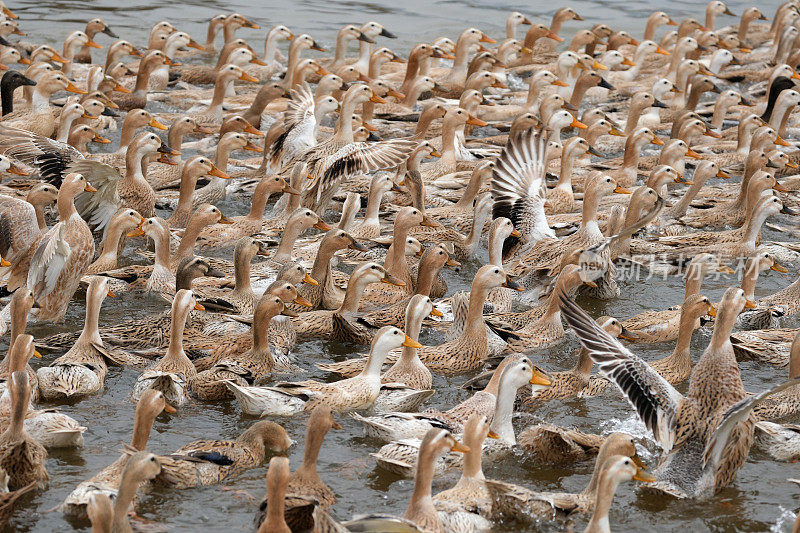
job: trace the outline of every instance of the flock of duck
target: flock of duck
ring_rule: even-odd
[[[237,474],[268,463],[266,496],[256,512],[257,531],[485,531],[512,523],[564,525],[585,514],[590,532],[609,531],[612,502],[620,482],[643,481],[640,490],[675,498],[710,498],[732,483],[754,447],[782,462],[800,459],[799,426],[779,423],[800,415],[800,333],[779,325],[800,312],[800,279],[765,297],[755,297],[759,276],[800,260],[797,243],[764,241],[762,227],[792,236],[800,181],[791,172],[799,165],[797,105],[800,101],[800,1],[786,1],[768,18],[754,6],[722,28],[716,19],[734,15],[723,2],[712,0],[702,21],[653,12],[640,36],[599,24],[577,32],[562,52],[561,25],[585,20],[569,6],[557,10],[548,26],[515,12],[508,15],[504,40],[475,28],[415,46],[404,59],[382,44],[395,36],[377,21],[340,28],[333,58],[311,37],[278,24],[266,33],[263,52],[236,35],[260,27],[239,13],[214,16],[203,44],[166,21],[154,25],[145,48],[121,39],[99,17],[66,36],[62,50],[27,42],[17,16],[1,2],[0,171],[8,175],[0,186],[0,251],[5,299],[0,329],[9,335],[9,351],[0,364],[0,518],[7,523],[32,492],[48,488],[47,451],[83,446],[85,425],[56,409],[102,393],[124,366],[141,372],[128,396],[135,407],[132,437],[117,460],[76,486],[57,509],[75,520],[90,520],[93,532],[132,531],[129,512],[150,486],[178,490],[235,482]],[[346,415],[362,425],[375,467],[415,481],[404,516],[370,514],[339,522],[329,512],[338,499],[316,467],[326,434]],[[549,403],[600,395],[632,406],[661,456],[648,472],[632,435],[621,432],[599,435],[546,423],[515,429],[514,418]],[[190,442],[168,454],[146,450],[153,423],[163,412],[178,418],[188,402],[228,403],[254,422],[241,434]],[[581,493],[555,493],[484,477],[482,464],[514,458],[515,449],[550,466],[595,460],[591,481]],[[592,318],[575,302],[619,298],[621,278],[632,274],[658,285],[652,274],[685,278],[683,305],[663,310],[656,301],[638,316]],[[471,378],[461,386],[475,393],[445,411],[425,408],[434,391],[434,374]],[[108,322],[101,313],[104,300],[119,293],[132,308],[146,298],[172,308],[164,313]],[[296,347],[321,339],[350,347],[350,357],[300,368]],[[30,323],[59,323],[85,296],[85,327],[36,339],[25,331]],[[776,387],[747,391],[737,361],[747,359],[789,377]],[[568,340],[571,329],[583,347],[560,357],[562,372],[544,368],[539,354]],[[703,280],[739,272],[718,303],[701,294]],[[455,486],[433,495],[433,478],[453,468],[463,472]],[[650,362],[635,354],[637,346],[658,343],[671,354]],[[469,292],[448,290],[447,281],[467,262]],[[307,434],[290,436],[280,423],[288,417],[307,417]],[[708,347],[692,359],[692,336],[701,327],[711,332]],[[229,195],[244,206],[245,216],[228,217],[217,207]],[[298,440],[304,447],[303,462],[292,472],[284,453]],[[106,134],[120,129],[119,145],[100,151]],[[489,262],[478,266],[485,241]]]

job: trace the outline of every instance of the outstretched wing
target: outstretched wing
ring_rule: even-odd
[[[37,168],[42,179],[60,188],[62,178],[68,165],[73,161],[85,158],[78,150],[68,144],[55,140],[21,129],[0,125],[0,152],[5,154],[31,167]]]
[[[37,299],[49,294],[55,287],[57,281],[71,254],[71,248],[66,238],[66,226],[63,222],[59,222],[46,234],[33,255],[27,277],[27,286],[34,294]]]
[[[737,425],[747,419],[754,408],[771,396],[795,385],[800,384],[800,376],[755,395],[749,396],[738,402],[729,408],[707,442],[704,452],[704,467],[709,461],[713,465],[717,465],[721,459],[723,451],[727,446],[732,432]]]
[[[104,230],[122,204],[117,191],[117,185],[121,177],[118,171],[112,166],[93,160],[82,159],[72,162],[67,168],[67,172],[76,172],[84,175],[89,183],[96,188],[97,192],[92,193],[84,192],[75,197],[75,205],[77,210],[84,219],[98,230]]]
[[[302,124],[310,122],[308,119],[313,118],[315,111],[315,104],[314,95],[306,82],[299,90],[291,89],[291,99],[288,104],[288,109],[285,113],[284,118],[284,130],[275,140],[270,147],[269,157],[272,164],[276,166],[282,156],[283,151],[290,133]],[[312,121],[311,126],[313,131],[314,124]]]
[[[577,334],[581,343],[598,366],[604,376],[615,383],[665,451],[670,451],[675,439],[674,420],[683,396],[643,360],[621,345],[619,341],[604,330],[573,301],[563,293],[559,295],[562,315],[567,323]]]
[[[342,180],[353,176],[358,173],[365,173],[394,168],[403,163],[418,145],[418,141],[406,139],[396,139],[372,143],[360,142],[349,144],[324,160],[318,173],[316,185],[316,199],[318,203],[324,192],[335,186]]]
[[[546,198],[545,179],[546,151],[546,136],[544,130],[532,128],[517,135],[511,135],[496,162],[491,187],[492,196],[495,202],[493,210],[494,218],[505,217],[510,219],[526,240],[530,240],[530,221],[534,222],[538,231],[548,236],[555,237],[555,233],[547,226],[544,210],[544,202]]]

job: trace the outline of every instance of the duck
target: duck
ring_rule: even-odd
[[[264,501],[267,502],[267,508],[257,531],[263,532],[290,533],[291,531],[285,520],[285,504],[286,490],[290,476],[289,459],[284,457],[273,457],[270,461],[267,476],[267,495]]]
[[[462,442],[470,450],[464,454],[462,475],[454,486],[435,495],[433,501],[445,528],[449,530],[464,530],[470,527],[480,530],[491,528],[490,522],[480,514],[488,503],[488,493],[483,484],[484,477],[481,461],[483,441],[489,436],[493,439],[496,435],[491,430],[487,416],[473,414],[465,425]]]
[[[51,95],[59,91],[66,91],[79,94],[87,94],[77,87],[61,72],[51,71],[41,76],[34,87],[30,109],[17,111],[3,115],[1,120],[3,127],[18,128],[45,137],[51,137],[56,130],[57,120],[49,101]]]
[[[633,398],[640,382],[663,391],[658,398],[631,401],[640,414],[666,454],[656,471],[658,481],[653,484],[654,490],[684,498],[696,498],[715,493],[732,481],[745,459],[753,440],[754,424],[752,409],[763,399],[790,386],[794,382],[787,382],[749,398],[741,383],[739,371],[730,341],[730,335],[735,319],[746,303],[745,292],[738,288],[729,288],[725,292],[715,324],[711,342],[692,371],[688,396],[683,396],[642,361],[596,325],[580,307],[566,299],[562,299],[562,313],[567,323],[572,326],[592,356],[600,365],[600,372],[618,385],[627,398]],[[612,349],[614,354],[607,358],[595,357],[594,341],[588,341],[590,335]],[[614,373],[621,361],[629,361],[638,360],[638,369]],[[729,407],[742,400],[748,400],[733,413],[728,413]],[[636,372],[638,381],[632,381],[628,372]],[[683,436],[679,442],[675,438],[678,432]],[[738,435],[734,441],[729,440],[732,434]]]
[[[566,493],[535,492],[523,487],[493,479],[485,481],[491,503],[491,511],[490,516],[493,520],[510,519],[520,520],[527,523],[533,520],[549,520],[572,513],[586,514],[595,512],[602,497],[600,482],[612,464],[620,457],[630,460],[638,468],[642,470],[642,476],[651,481],[652,477],[644,472],[644,464],[638,456],[635,441],[631,435],[621,432],[616,432],[607,436],[599,447],[591,479],[581,493]]]
[[[677,338],[679,330],[680,318],[680,309],[668,309],[660,311],[646,311],[628,319],[622,321],[623,326],[634,334],[632,342],[648,343],[669,341]],[[692,295],[699,294],[704,278],[713,272],[732,274],[733,272],[730,268],[720,263],[720,259],[710,253],[702,253],[693,257],[686,269],[684,299]],[[695,328],[700,326],[699,321],[695,323]]]
[[[618,484],[623,481],[635,480],[647,483],[653,482],[656,478],[645,472],[628,457],[617,455],[608,459],[608,465],[599,481],[597,499],[594,512],[587,527],[584,531],[588,533],[611,533],[608,515]]]
[[[59,190],[57,201],[59,216],[59,222],[45,233],[38,235],[29,248],[11,267],[11,273],[8,283],[9,290],[15,290],[24,283],[31,287],[40,306],[37,318],[43,321],[60,321],[66,312],[70,299],[77,289],[84,271],[91,261],[95,247],[90,230],[75,209],[74,198],[81,191],[96,192],[83,175],[71,172],[66,177]],[[45,254],[44,249],[55,250],[51,255]]]
[[[578,360],[571,370],[549,373],[550,387],[523,399],[523,407],[527,410],[531,410],[545,402],[555,399],[569,398],[579,396],[589,384],[593,362],[586,349],[580,349],[578,355]],[[632,337],[632,333],[626,330],[616,318],[610,317],[599,317],[598,322],[604,330],[617,337],[626,338]]]
[[[353,418],[363,425],[366,435],[394,445],[378,455],[386,459],[381,466],[405,475],[411,472],[405,465],[395,469],[397,456],[401,451],[406,459],[413,460],[413,453],[408,454],[410,439],[420,439],[429,429],[437,427],[445,428],[456,434],[462,433],[464,425],[473,412],[493,417],[497,406],[501,405],[501,411],[506,412],[512,410],[518,388],[526,382],[522,380],[523,373],[529,383],[538,387],[545,387],[550,383],[544,372],[534,366],[526,356],[514,355],[504,358],[492,374],[485,387],[466,400],[445,411],[430,410],[423,413],[408,413],[396,412],[366,417],[353,413]],[[520,386],[500,387],[502,376],[506,368],[510,368],[507,379],[509,383],[517,381],[512,376],[519,377]],[[510,441],[515,438],[512,431],[507,436]]]
[[[194,256],[194,249],[198,238],[203,229],[207,226],[218,223],[223,224],[231,224],[232,222],[214,205],[203,203],[197,207],[189,220],[181,238],[179,245],[173,254],[170,261],[170,269],[175,271],[182,260]]]
[[[214,176],[223,179],[230,178],[227,174],[221,170],[209,159],[201,155],[197,155],[189,159],[182,165],[180,177],[181,182],[180,186],[178,203],[171,215],[166,220],[167,224],[172,228],[185,228],[192,214],[192,196],[194,192],[196,184],[200,177],[206,175]]]
[[[372,283],[401,284],[400,280],[390,274],[384,267],[373,262],[365,262],[354,269],[349,278],[343,302],[337,310],[317,310],[304,313],[293,320],[297,334],[300,338],[330,337],[338,335],[346,334],[340,329],[346,326],[337,323],[336,315],[340,316],[342,321],[351,322],[356,320],[360,301],[367,286]],[[355,324],[350,326],[351,330],[360,326]],[[360,336],[359,343],[363,343]]]
[[[364,530],[362,524],[367,524],[370,530],[381,530],[394,529],[398,527],[405,529],[413,528],[418,531],[433,531],[438,532],[445,531],[440,515],[433,503],[431,486],[435,474],[434,465],[439,458],[447,451],[462,453],[469,453],[469,448],[460,442],[446,429],[435,428],[428,431],[420,443],[416,468],[414,488],[409,504],[402,518],[380,514],[363,516],[342,524],[350,530]]]
[[[245,216],[231,217],[232,224],[224,226],[212,226],[205,229],[199,236],[199,246],[203,246],[227,244],[237,239],[252,236],[262,231],[262,220],[267,202],[271,194],[278,193],[300,195],[301,192],[293,188],[279,175],[271,175],[263,178],[258,182],[252,196],[253,199],[249,213]]]
[[[129,532],[133,532],[128,515],[128,510],[140,486],[153,479],[162,472],[162,465],[159,460],[154,454],[146,452],[138,452],[134,453],[130,450],[125,450],[131,454],[122,471],[118,487],[115,493],[116,497],[112,507],[111,499],[108,494],[98,491],[90,495],[86,511],[92,523],[93,530]]]
[[[239,132],[231,131],[222,135],[221,139],[217,145],[214,160],[214,165],[223,173],[228,174],[229,155],[235,150],[242,150],[261,153],[262,149],[254,143],[245,135]],[[228,180],[218,176],[214,176],[206,186],[196,190],[192,198],[192,202],[195,207],[204,203],[218,203],[224,200],[227,194],[226,189]]]
[[[229,399],[233,398],[227,386],[227,382],[234,382],[242,386],[249,386],[256,382],[260,382],[269,377],[275,364],[270,353],[267,329],[263,325],[268,324],[272,318],[285,312],[283,300],[267,292],[259,301],[253,313],[253,323],[252,328],[253,344],[251,349],[239,355],[221,358],[212,368],[197,373],[188,380],[188,385],[194,396],[206,400]]]
[[[166,352],[162,359],[148,367],[136,381],[132,394],[133,399],[139,400],[146,390],[161,390],[171,405],[179,406],[187,402],[187,384],[197,373],[195,367],[186,355],[183,349],[183,334],[188,314],[193,308],[197,310],[205,310],[202,306],[197,303],[191,290],[181,289],[176,292],[172,307],[172,322],[170,328],[170,341]]]
[[[8,387],[12,400],[10,423],[6,430],[0,435],[0,464],[9,477],[8,486],[10,490],[18,490],[33,482],[39,490],[48,486],[49,476],[44,464],[47,454],[44,447],[31,437],[24,428],[24,421],[28,408],[31,388],[28,379],[27,373],[23,371],[16,371],[11,374]]]
[[[134,109],[145,109],[147,106],[150,77],[153,71],[160,65],[172,65],[172,60],[159,50],[149,50],[141,59],[137,73],[135,84],[133,90],[128,94],[113,95],[112,101],[122,110],[126,111]]]
[[[487,461],[493,461],[508,454],[513,446],[517,443],[514,429],[511,422],[514,409],[514,399],[519,389],[530,383],[535,390],[546,386],[550,383],[541,370],[533,366],[526,357],[512,356],[510,361],[499,370],[501,374],[497,386],[496,398],[493,406],[479,406],[488,407],[488,411],[480,414],[492,415],[491,432],[498,438],[486,443],[482,454]],[[407,438],[384,445],[373,457],[377,459],[379,467],[407,477],[413,470],[416,448],[419,444],[417,440]],[[449,455],[444,458],[444,462],[436,465],[437,473],[450,468],[461,466],[462,457]],[[418,424],[412,429],[416,432],[423,428],[424,424]],[[432,425],[441,427],[442,423],[437,423],[434,417]],[[466,431],[466,425],[459,429]],[[471,416],[468,411],[465,416]],[[445,418],[444,425],[448,426]],[[391,423],[391,419],[386,419]]]
[[[744,291],[747,302],[745,306],[748,311],[743,312],[737,320],[737,328],[741,329],[750,330],[777,328],[778,324],[777,318],[783,315],[783,309],[779,307],[770,307],[764,308],[757,305],[754,291],[758,278],[762,272],[769,270],[785,274],[788,270],[776,261],[773,255],[767,251],[761,250],[749,257],[745,263],[741,286]]]
[[[124,235],[137,228],[141,227],[145,220],[139,213],[132,209],[125,209],[118,212],[112,218],[109,223],[105,238],[98,258],[88,266],[84,272],[84,276],[97,274],[117,268],[118,254],[118,250],[120,242]]]
[[[85,515],[90,499],[95,495],[117,496],[123,472],[132,455],[126,451],[121,454],[119,458],[87,480],[80,483],[65,499],[59,507],[62,512],[68,516],[79,518]],[[133,433],[130,444],[131,451],[144,452],[155,420],[162,412],[174,414],[177,410],[166,402],[162,392],[151,389],[144,392],[137,403],[134,416]],[[119,513],[127,516],[127,507]]]
[[[103,388],[108,362],[116,363],[112,351],[105,346],[98,330],[100,308],[105,297],[109,295],[108,278],[97,276],[90,282],[86,297],[86,316],[83,329],[80,336],[72,347],[63,355],[53,361],[50,365],[37,370],[39,394],[41,398],[47,401],[63,400],[73,398],[80,398],[99,392]]]
[[[153,485],[175,489],[184,489],[217,484],[221,482],[232,472],[236,472],[259,466],[266,460],[267,454],[276,454],[285,453],[293,443],[284,428],[275,422],[264,420],[253,424],[234,440],[197,440],[182,446],[171,454],[156,456],[162,466],[162,470],[153,480]]]
[[[307,425],[304,451],[302,464],[291,475],[287,475],[286,490],[288,494],[287,499],[292,499],[297,497],[315,500],[318,507],[325,510],[331,507],[337,500],[335,493],[320,477],[317,468],[318,456],[326,435],[330,429],[338,430],[343,428],[336,420],[330,407],[326,405],[318,405],[311,411]],[[256,523],[260,526],[271,518],[272,512],[271,507],[276,501],[270,500],[269,496],[260,502]]]
[[[203,306],[210,309],[238,314],[253,314],[256,302],[256,296],[252,289],[250,281],[250,265],[253,258],[257,255],[262,255],[266,253],[261,243],[252,237],[243,237],[237,240],[234,250],[234,289],[230,291],[217,287],[199,288],[195,291],[195,297]]]
[[[772,421],[785,418],[797,413],[800,406],[797,386],[792,386],[766,399],[761,403],[755,406],[753,412],[759,420]],[[798,375],[798,365],[800,362],[800,335],[795,334],[790,342],[789,353],[789,362],[788,381],[794,380]],[[739,343],[732,340],[736,349]]]
[[[25,200],[5,195],[0,195],[0,219],[4,227],[8,228],[8,234],[0,245],[0,256],[10,263],[25,253],[39,234],[47,228],[44,216],[44,209],[54,203],[58,196],[58,188],[48,183],[42,183],[36,185],[29,190]]]
[[[390,350],[405,345],[420,347],[419,343],[409,338],[398,328],[386,326],[375,335],[372,344],[370,362],[358,376],[329,384],[311,380],[302,382],[280,382],[270,387],[241,387],[227,380],[226,384],[235,396],[243,411],[250,414],[280,414],[289,416],[313,409],[317,404],[328,405],[335,411],[346,411],[362,409],[370,406],[380,393],[380,370]]]

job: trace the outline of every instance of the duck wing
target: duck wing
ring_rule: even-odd
[[[5,126],[0,126],[0,151],[13,158],[31,167],[37,168],[42,179],[47,182],[59,187],[69,165],[74,161],[85,159],[80,151],[68,144],[42,136],[22,129]]]
[[[76,196],[75,205],[77,210],[85,220],[97,230],[104,230],[112,218],[122,205],[117,189],[118,182],[122,177],[114,167],[97,161],[83,159],[71,162],[66,171],[81,173],[98,191],[93,193],[83,192]]]
[[[40,243],[31,260],[27,278],[27,287],[33,291],[37,299],[46,296],[52,292],[61,273],[69,260],[71,253],[71,248],[67,239],[65,222],[59,222],[49,230]]]
[[[569,326],[573,328],[583,346],[598,365],[602,375],[616,384],[666,453],[671,450],[675,439],[675,418],[680,405],[684,398],[676,389],[643,360],[624,347],[618,340],[606,332],[579,306],[566,295],[560,294],[560,307],[563,317]]]

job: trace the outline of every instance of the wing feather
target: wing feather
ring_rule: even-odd
[[[34,292],[37,298],[45,296],[52,292],[60,275],[71,255],[71,248],[67,240],[66,231],[66,224],[59,222],[48,232],[34,253],[27,276],[27,287]]]
[[[604,376],[615,383],[665,451],[670,451],[674,442],[674,421],[683,396],[668,382],[643,360],[621,345],[619,341],[606,332],[573,301],[565,295],[560,294],[560,307],[565,320],[578,336],[581,343],[598,366]]]

